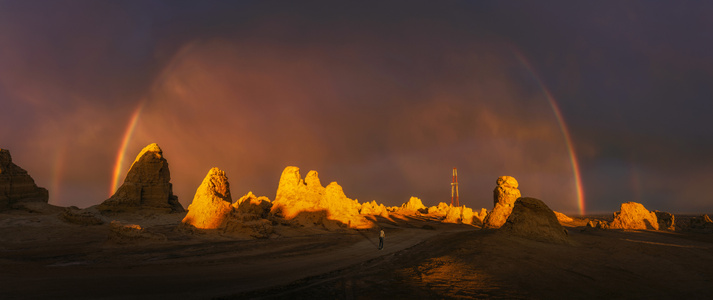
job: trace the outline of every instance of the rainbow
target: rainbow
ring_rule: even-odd
[[[532,67],[522,54],[519,51],[513,50],[516,57],[525,68],[533,77],[546,97],[555,116],[559,127],[566,143],[567,148],[571,164],[575,179],[575,187],[577,195],[577,201],[580,215],[585,215],[585,200],[582,185],[579,166],[569,131],[563,118],[559,107],[549,91],[534,71]]]
[[[121,145],[118,151],[115,165],[113,175],[112,182],[109,193],[110,198],[116,191],[119,185],[119,180],[121,172],[121,168],[124,162],[126,149],[130,141],[139,118],[143,107],[143,102],[142,100],[134,111],[124,134],[123,140]]]

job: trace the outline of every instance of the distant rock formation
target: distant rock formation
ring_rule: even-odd
[[[396,212],[406,215],[414,215],[422,213],[427,213],[427,208],[425,207],[420,199],[416,197],[411,197],[407,202],[401,205],[402,206],[398,208],[397,207]]]
[[[60,219],[66,222],[78,225],[86,226],[91,225],[101,225],[105,223],[96,211],[78,209],[76,206],[71,206],[66,208],[59,216]]]
[[[377,215],[382,217],[387,218],[389,217],[389,213],[387,208],[382,204],[378,204],[375,200],[372,200],[372,202],[366,202],[362,204],[360,210],[360,214],[365,215]]]
[[[483,222],[483,228],[500,228],[505,222],[512,211],[515,201],[522,196],[518,188],[518,183],[515,178],[508,176],[501,176],[496,181],[496,187],[493,192],[494,196],[494,209],[488,214]]]
[[[659,226],[656,214],[647,210],[642,204],[634,202],[629,202],[625,203],[622,203],[620,212],[614,213],[614,220],[609,225],[609,229],[651,229],[658,230]]]
[[[272,222],[268,219],[272,204],[268,198],[263,196],[259,197],[255,196],[251,191],[249,193],[237,200],[232,206],[232,210],[226,218],[220,228],[224,233],[246,237],[255,238],[268,238],[274,232]]]
[[[555,214],[557,218],[560,223],[569,223],[574,221],[574,219],[565,215],[565,214],[555,211],[553,211]]]
[[[671,231],[675,230],[675,217],[673,214],[656,210],[654,212],[657,218],[660,230],[671,230]]]
[[[172,185],[170,182],[170,173],[167,160],[163,156],[162,151],[158,145],[154,143],[145,147],[136,158],[128,172],[124,182],[113,196],[98,206],[98,209],[103,213],[130,212],[160,212],[165,213],[186,211],[178,201],[178,197],[173,194]]]
[[[482,225],[488,213],[487,209],[483,208],[481,208],[480,212],[479,212],[476,214],[474,214],[474,224],[478,225]]]
[[[216,229],[222,225],[224,220],[232,210],[232,199],[228,179],[224,171],[214,167],[210,169],[208,173],[197,190],[192,202],[188,208],[188,212],[182,222],[184,224],[191,225],[200,229]]]
[[[567,243],[567,233],[557,219],[554,213],[545,203],[538,199],[525,197],[517,199],[511,213],[506,222],[500,229],[501,232],[535,240],[557,243]]]
[[[342,189],[336,182],[332,182],[326,188],[321,185],[317,171],[310,171],[303,181],[297,167],[291,166],[284,169],[280,179],[276,196],[271,209],[272,216],[277,220],[285,221],[287,224],[303,226],[321,226],[331,230],[343,227],[356,228],[366,228],[372,225],[359,211],[361,206],[358,201],[347,198]]]
[[[48,203],[48,191],[44,188],[38,187],[27,171],[14,164],[9,151],[5,149],[0,149],[0,211],[10,208],[14,204],[21,201],[38,201]]]
[[[689,222],[688,230],[701,233],[713,233],[713,222],[707,214],[703,214],[703,215],[696,217],[691,218]]]

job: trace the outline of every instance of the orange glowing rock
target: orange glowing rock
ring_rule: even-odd
[[[387,218],[389,217],[389,213],[387,207],[386,208],[383,204],[379,204],[374,200],[371,202],[366,202],[362,204],[360,210],[360,214],[365,215],[377,215],[382,217]]]
[[[5,149],[0,149],[0,211],[10,207],[11,205],[20,201],[38,201],[48,203],[48,190],[37,186],[32,178],[27,171],[14,164],[9,151]]]
[[[233,209],[231,205],[232,201],[228,179],[224,171],[217,168],[211,168],[196,192],[193,201],[188,208],[188,212],[182,222],[183,224],[190,225],[200,229],[215,229],[220,227],[226,217]]]
[[[562,213],[555,211],[554,212],[554,213],[560,223],[569,223],[574,221],[575,220],[570,217],[569,217]]]
[[[651,229],[658,230],[659,226],[656,214],[647,210],[642,204],[634,202],[629,202],[625,203],[622,203],[620,212],[614,213],[614,220],[609,224],[609,228],[614,229]]]
[[[263,196],[259,197],[255,196],[251,191],[249,193],[237,200],[233,205],[235,212],[241,215],[250,216],[250,218],[263,218],[263,219],[267,218],[271,209],[272,205],[271,201],[267,197]]]
[[[178,201],[178,197],[173,194],[172,185],[170,182],[170,173],[167,160],[163,156],[162,150],[157,144],[153,143],[145,147],[136,158],[129,170],[123,183],[116,193],[102,203],[97,207],[102,213],[121,212],[128,212],[149,210],[168,213],[173,212],[182,212],[185,210]]]
[[[496,182],[497,186],[494,190],[494,208],[486,217],[483,222],[483,228],[500,228],[505,222],[512,211],[516,199],[520,198],[521,194],[518,188],[518,182],[512,176],[500,176]]]
[[[423,213],[427,213],[428,209],[425,207],[420,199],[416,197],[411,197],[408,202],[405,203],[395,211],[399,213],[406,215],[417,215]]]
[[[301,226],[322,226],[328,229],[337,229],[342,227],[357,228],[367,228],[373,225],[361,215],[359,211],[362,205],[358,201],[347,198],[343,191],[342,187],[335,182],[330,183],[326,188],[321,186],[317,171],[310,171],[303,181],[297,167],[290,166],[285,169],[281,176],[275,200],[272,204],[271,214],[279,220],[285,220],[287,224]]]
[[[428,208],[428,215],[440,218],[442,219],[442,222],[448,223],[452,223],[473,224],[476,219],[478,220],[478,223],[483,222],[478,218],[478,214],[475,214],[472,209],[465,206],[461,206],[455,207],[450,205],[443,202],[441,202],[437,206],[433,206]]]

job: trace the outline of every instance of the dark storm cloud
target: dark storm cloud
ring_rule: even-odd
[[[451,166],[459,166],[462,191],[471,207],[488,207],[494,178],[507,174],[519,179],[525,195],[542,197],[556,209],[574,212],[573,179],[563,138],[536,80],[518,63],[515,52],[523,55],[560,105],[580,158],[588,207],[595,211],[615,211],[621,201],[640,201],[653,210],[697,211],[713,209],[711,196],[690,194],[713,174],[712,148],[713,76],[711,4],[695,2],[549,3],[391,2],[383,3],[176,2],[17,1],[0,3],[0,96],[2,100],[0,141],[40,184],[55,190],[53,204],[90,206],[106,198],[116,152],[132,112],[140,102],[146,106],[129,151],[129,161],[146,143],[159,142],[169,160],[176,188],[185,206],[205,173],[213,165],[226,169],[238,195],[251,190],[272,197],[282,168],[289,164],[320,171],[323,183],[337,179],[349,196],[395,205],[415,194],[430,204],[447,199]]]

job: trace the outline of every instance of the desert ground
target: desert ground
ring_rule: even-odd
[[[585,226],[588,219],[606,219],[608,216],[591,216],[563,224],[568,232],[568,244],[554,244],[514,236],[472,225],[442,223],[426,216],[408,216],[393,214],[389,218],[371,217],[377,226],[372,229],[327,231],[321,228],[296,228],[277,226],[272,236],[264,239],[239,239],[218,233],[199,233],[187,231],[178,226],[184,214],[134,216],[120,221],[140,225],[160,239],[147,238],[125,241],[112,239],[110,225],[82,226],[62,221],[59,216],[63,208],[40,203],[0,213],[0,287],[3,299],[276,299],[280,298],[341,299],[602,299],[683,298],[704,299],[713,297],[713,234],[669,231],[598,229]],[[378,227],[386,231],[385,248],[378,251]]]

